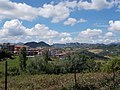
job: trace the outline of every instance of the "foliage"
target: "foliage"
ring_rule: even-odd
[[[0,60],[7,58],[13,59],[12,54],[11,52],[10,54],[10,52],[6,50],[2,50],[0,53]]]
[[[89,59],[91,58],[85,55],[82,55],[78,53],[74,53],[67,56],[69,57],[67,57],[63,60],[49,61],[49,57],[47,52],[46,54],[40,56],[36,56],[32,59],[30,64],[28,65],[27,69],[29,73],[34,74],[46,73],[47,74],[58,74],[63,73],[61,74],[68,73],[73,73],[75,69],[78,73],[83,72],[95,72],[100,70],[100,68],[101,64],[98,62],[93,61],[95,60]]]
[[[115,58],[110,61],[109,61],[103,65],[103,71],[105,71],[109,73],[112,73],[112,76],[111,76],[113,84],[112,83],[111,88],[116,88],[120,83],[118,80],[120,80],[120,78],[117,78],[117,75],[120,74],[120,60],[117,56],[117,58]]]
[[[48,51],[47,51],[42,55],[33,57],[28,60],[27,59],[26,54],[26,50],[24,47],[19,54],[19,58],[18,60],[18,57],[15,57],[16,60],[8,60],[8,75],[11,76],[15,76],[13,77],[9,77],[9,82],[8,86],[10,90],[11,89],[18,90],[16,89],[22,90],[26,90],[24,89],[31,90],[55,90],[115,90],[120,89],[120,65],[120,59],[118,58],[117,58],[110,60],[104,61],[104,63],[99,61],[94,60],[94,58],[91,58],[91,56],[84,53],[76,52],[69,54],[68,55],[64,60],[53,60],[55,61],[50,60],[50,56]],[[4,69],[4,63],[2,62],[0,62],[0,90],[2,87],[3,82],[2,78]],[[22,75],[20,75],[19,66],[19,61],[20,59],[20,65],[22,69],[27,71],[28,76],[24,74]],[[74,79],[73,72],[76,71],[77,73],[76,77],[77,81],[77,82],[76,86],[73,81]],[[100,72],[100,70],[101,66],[103,71],[107,71],[105,72]],[[110,73],[105,73],[108,72]],[[34,75],[29,75],[32,74]],[[38,74],[40,75],[35,75]]]
[[[39,74],[44,73],[49,74],[53,74],[66,73],[65,68],[62,62],[60,61],[55,61],[57,62],[53,61],[55,62],[51,61],[47,62],[46,61],[43,56],[35,56],[35,58],[33,58],[27,68],[28,72],[31,74]]]
[[[13,76],[20,75],[20,73],[19,68],[15,67],[10,67],[8,70],[8,74],[9,76]]]
[[[111,59],[113,60],[108,61],[104,64],[102,68],[104,70],[102,71],[111,72],[115,71],[116,73],[116,71],[120,72],[120,59],[116,57],[117,58]]]
[[[38,74],[43,73],[43,72],[45,69],[46,62],[43,57],[39,56],[37,56],[33,58],[27,68],[28,72],[31,74]]]
[[[90,59],[88,61],[87,59],[86,65],[89,72],[91,72],[95,71],[96,62],[94,60]]]
[[[50,59],[50,56],[48,50],[46,50],[43,55],[44,59],[46,62],[47,64]]]
[[[24,46],[20,51],[19,55],[20,65],[20,70],[25,71],[26,69],[26,64],[27,66],[26,62],[27,60],[26,53],[26,48]]]
[[[75,68],[77,71],[78,72],[95,72],[100,70],[100,65],[101,67],[100,63],[96,62],[94,61],[96,60],[90,59],[92,58],[88,56],[83,54],[79,54],[78,52],[76,53],[75,53],[69,56],[68,56],[67,60],[68,58],[68,62],[66,63],[67,69],[68,67],[67,71],[69,72],[73,72]]]

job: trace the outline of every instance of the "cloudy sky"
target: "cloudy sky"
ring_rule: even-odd
[[[120,42],[120,0],[52,0],[4,0],[0,0],[0,43],[7,42],[15,43],[20,42],[26,42],[35,41],[39,42],[40,41],[44,41],[50,44],[57,43],[67,43],[71,42],[90,43],[103,43]]]

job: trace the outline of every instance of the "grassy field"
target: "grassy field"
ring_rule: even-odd
[[[19,62],[18,57],[14,57],[16,58],[12,60],[8,59],[7,62],[8,60],[8,68],[13,67],[18,67],[19,66]],[[5,62],[3,61],[1,62],[0,63],[0,72],[4,72],[4,66]]]
[[[42,74],[40,75],[23,75],[11,77],[8,77],[8,90],[74,90],[69,88],[72,88],[74,85],[74,76],[73,74],[69,74],[53,75]],[[90,86],[91,88],[95,86],[96,87],[98,87],[94,90],[108,90],[110,89],[105,89],[103,88],[107,88],[102,86],[107,81],[104,81],[107,75],[107,78],[111,77],[110,76],[110,74],[100,73],[88,73],[84,74],[77,74],[77,82],[82,86],[83,84],[84,88],[86,86]],[[0,90],[4,90],[4,78],[0,78]],[[116,90],[120,90],[120,89],[116,89]],[[92,88],[91,90],[93,90]]]
[[[93,53],[96,53],[97,54],[103,51],[102,49],[90,49],[92,50],[87,50]]]
[[[15,56],[13,60],[9,59],[7,60],[8,64],[8,69],[12,67],[20,68],[19,67],[19,57],[17,56]],[[4,67],[5,63],[6,62],[2,61],[0,63],[0,72],[4,73]],[[27,66],[30,62],[30,58],[28,58],[27,62]]]
[[[46,74],[34,75],[30,75],[23,73],[23,74],[15,76],[8,76],[8,90],[76,90],[74,89],[73,89],[75,85],[74,82],[74,74],[58,74],[60,75],[52,74]],[[78,87],[81,88],[85,88],[83,89],[76,89],[79,90],[120,90],[120,85],[119,88],[115,89],[110,89],[111,86],[113,86],[113,82],[111,78],[112,78],[112,74],[109,74],[101,72],[96,72],[98,73],[77,73],[77,79]],[[14,60],[8,60],[8,68],[15,67],[19,68],[19,60],[16,56]],[[4,90],[4,77],[0,77],[0,90]],[[4,73],[4,62],[0,62],[0,72]],[[116,80],[119,80],[116,82],[120,83],[120,75],[117,75]],[[27,66],[30,62],[30,57],[27,61]],[[101,62],[100,60],[99,62]],[[89,89],[86,89],[87,88]]]

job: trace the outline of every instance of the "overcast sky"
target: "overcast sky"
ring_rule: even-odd
[[[39,42],[40,41],[44,41],[50,44],[57,43],[67,43],[71,42],[90,43],[103,43],[120,42],[120,0],[52,0],[4,0],[0,0],[0,43],[7,42],[15,43],[20,42],[26,42],[35,41]]]

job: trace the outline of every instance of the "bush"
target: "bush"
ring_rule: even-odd
[[[48,74],[53,74],[54,72],[54,68],[55,68],[54,64],[50,63],[47,63],[45,66],[45,73]]]
[[[10,67],[8,70],[8,75],[13,76],[19,75],[20,73],[19,68],[15,67]]]
[[[2,78],[4,74],[1,72],[0,73],[0,78]]]
[[[37,55],[36,57],[32,59],[30,63],[27,67],[27,72],[31,74],[36,74],[45,73],[45,72],[46,66],[45,68],[46,63],[44,59],[43,58],[39,56],[39,58]]]

